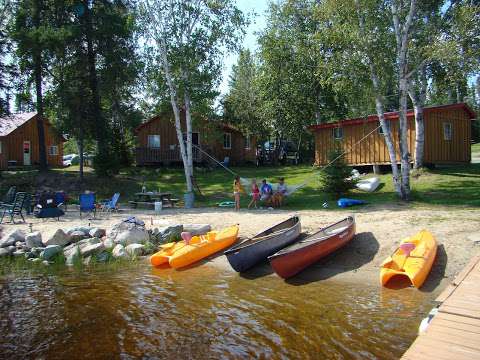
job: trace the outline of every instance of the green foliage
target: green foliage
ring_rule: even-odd
[[[344,157],[343,152],[339,147],[337,147],[328,154],[328,162],[330,165],[320,169],[320,181],[323,191],[339,195],[344,194],[355,187],[355,180],[349,179],[351,176],[351,168],[347,166]]]

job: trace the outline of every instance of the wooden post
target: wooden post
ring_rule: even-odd
[[[377,175],[380,174],[381,174],[380,165],[375,165],[374,163],[373,168],[373,173]]]

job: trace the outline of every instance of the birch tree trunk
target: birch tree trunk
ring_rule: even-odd
[[[384,100],[382,94],[380,83],[376,67],[370,52],[365,48],[365,55],[369,64],[370,76],[373,86],[375,97],[375,103],[377,115],[382,128],[391,163],[392,175],[392,179],[395,190],[400,196],[401,194],[396,153],[390,128],[386,122],[384,115]],[[359,23],[360,34],[363,39],[366,39],[366,35],[365,22],[363,16],[360,12],[359,0],[355,0],[356,9]]]
[[[396,0],[392,0],[391,8],[397,46],[397,61],[398,71],[399,93],[399,137],[401,168],[401,182],[400,186],[401,192],[401,198],[404,200],[409,200],[410,194],[410,155],[408,149],[408,131],[407,108],[408,86],[408,61],[407,57],[408,45],[408,37],[410,29],[416,9],[416,0],[410,0],[410,7],[403,26],[400,22]]]
[[[190,162],[183,138],[183,135],[181,127],[181,120],[180,111],[177,99],[177,91],[173,81],[169,62],[167,56],[167,49],[165,39],[161,36],[157,39],[161,60],[161,61],[170,95],[170,99],[175,119],[175,126],[177,137],[179,144],[182,161],[183,162],[187,188],[187,192],[193,192],[192,174],[193,167],[189,166]],[[188,120],[186,120],[187,124],[188,127]],[[189,138],[191,139],[191,133]],[[190,144],[191,147],[191,140]]]
[[[416,169],[423,167],[424,163],[425,132],[423,108],[424,108],[426,99],[427,80],[426,71],[426,65],[424,64],[419,70],[419,80],[418,89],[411,83],[410,83],[408,92],[414,108],[415,122],[415,144],[414,167]]]
[[[192,139],[192,129],[191,106],[191,102],[188,89],[185,89],[184,92],[185,109],[186,115],[186,120],[187,142],[187,153],[188,165],[190,176],[193,176],[193,162]]]

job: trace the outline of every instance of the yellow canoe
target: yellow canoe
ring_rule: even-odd
[[[420,288],[426,279],[430,271],[436,255],[437,249],[436,241],[432,234],[426,230],[422,230],[414,236],[404,239],[394,254],[386,259],[381,266],[380,279],[381,284],[385,286],[392,277],[397,275],[406,276],[416,288]]]
[[[153,266],[159,266],[168,262],[171,267],[176,268],[184,267],[196,262],[233,244],[237,240],[239,228],[237,224],[219,231],[213,231],[209,232],[205,235],[192,237],[192,238],[187,246],[184,240],[177,242],[168,243],[161,246],[161,250],[151,256],[150,261]]]

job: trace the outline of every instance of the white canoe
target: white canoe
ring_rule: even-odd
[[[378,177],[374,177],[372,178],[364,179],[359,181],[356,183],[356,187],[360,190],[368,192],[372,192],[376,190],[380,183],[380,179]]]

